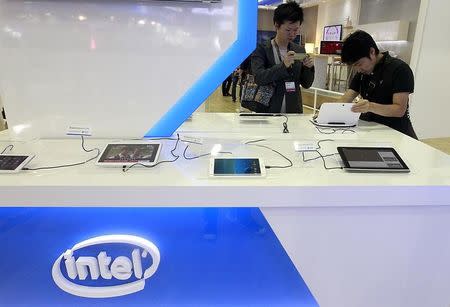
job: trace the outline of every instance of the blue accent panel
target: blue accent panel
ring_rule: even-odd
[[[194,306],[198,307],[225,306],[292,306],[301,307],[318,306],[306,285],[259,209],[255,208],[0,208],[0,271],[2,275],[0,282],[0,306],[16,307],[21,306],[75,306],[80,307],[93,306]],[[138,236],[150,241],[156,245],[161,255],[158,269],[154,275],[145,280],[145,287],[140,291],[123,296],[110,298],[84,298],[64,292],[53,282],[51,269],[56,259],[68,249],[89,238],[112,234],[124,234]],[[120,255],[129,256],[134,247],[126,244],[106,243],[102,246],[82,247],[74,257],[95,257],[105,249],[114,260]],[[80,281],[76,283],[86,286],[102,287],[120,284],[127,281],[104,280],[101,276],[96,280]],[[142,265],[144,269],[153,263],[143,260]],[[67,266],[61,262],[61,272]]]
[[[262,0],[257,3],[260,5],[268,5],[281,4],[282,2],[282,0]]]
[[[253,52],[256,46],[257,14],[257,8],[258,4],[256,0],[238,0],[238,34],[237,39],[227,51],[213,65],[175,104],[146,134],[145,137],[164,137],[171,136],[178,127],[202,104],[233,71],[237,67]]]

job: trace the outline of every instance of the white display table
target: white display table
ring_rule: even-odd
[[[447,287],[450,283],[450,237],[450,157],[424,144],[381,125],[363,122],[351,131],[322,134],[309,122],[310,116],[290,115],[288,124],[289,134],[282,134],[284,117],[272,117],[244,122],[235,114],[196,113],[178,130],[181,140],[200,141],[201,145],[190,144],[187,155],[192,156],[208,152],[216,144],[222,144],[222,151],[232,152],[236,156],[260,156],[269,165],[287,165],[286,160],[268,149],[243,144],[250,140],[266,139],[260,143],[279,151],[292,160],[295,166],[287,169],[268,169],[266,178],[249,179],[213,178],[208,177],[209,157],[187,161],[182,156],[175,162],[158,166],[152,169],[134,168],[124,174],[121,169],[97,167],[93,162],[77,167],[35,171],[23,171],[17,174],[0,176],[0,206],[43,206],[47,207],[82,206],[113,207],[117,206],[226,207],[259,207],[298,270],[321,306],[445,306],[449,304]],[[337,146],[345,145],[368,146],[393,146],[412,170],[407,174],[381,174],[347,173],[342,170],[325,170],[320,159],[305,163],[300,154],[294,151],[294,142],[315,142],[326,139],[334,140],[321,143],[323,154],[335,153]],[[32,168],[77,162],[88,158],[90,154],[81,151],[79,138],[9,142],[7,132],[1,132],[0,150],[13,143],[15,153],[32,153],[37,156],[28,166]],[[172,140],[164,140],[160,159],[170,159],[170,151],[176,143]],[[86,139],[86,148],[103,147],[106,143],[119,140],[101,140],[90,137]],[[329,166],[338,166],[337,156],[326,159]],[[176,153],[181,155],[187,143],[180,142]]]
[[[1,205],[21,205],[26,198],[28,205],[97,205],[111,206],[130,205],[139,206],[166,205],[189,206],[195,205],[248,206],[276,207],[283,206],[310,206],[421,205],[428,204],[440,205],[449,200],[449,194],[436,193],[430,197],[429,188],[448,192],[450,181],[450,157],[445,154],[384,126],[364,122],[352,132],[347,131],[330,134],[320,134],[309,121],[309,116],[289,116],[289,134],[282,134],[283,117],[276,117],[259,120],[245,121],[233,114],[196,113],[191,120],[185,123],[179,130],[180,137],[190,140],[201,141],[204,145],[190,145],[188,156],[209,152],[214,144],[223,144],[223,151],[231,151],[236,156],[258,156],[263,158],[268,165],[286,165],[286,160],[266,149],[243,144],[248,140],[268,139],[260,143],[280,151],[294,161],[294,167],[286,169],[269,169],[266,179],[227,179],[208,178],[209,157],[188,161],[181,158],[173,164],[163,164],[153,169],[134,168],[127,173],[115,168],[98,168],[94,162],[77,167],[25,172],[0,177]],[[336,141],[322,143],[323,153],[335,153],[337,146],[348,145],[371,146],[394,146],[411,169],[409,174],[353,174],[338,170],[329,171],[324,169],[321,159],[303,164],[300,154],[294,151],[294,142],[316,142],[323,139],[332,139]],[[82,151],[78,136],[67,139],[32,140],[28,142],[9,142],[4,131],[0,145],[15,144],[14,153],[33,153],[37,157],[27,166],[31,168],[65,164],[82,161],[92,156]],[[87,137],[85,146],[102,148],[106,143],[120,140],[100,140]],[[160,159],[170,159],[170,152],[176,141],[163,141],[163,151]],[[177,152],[181,154],[187,144],[180,142]],[[330,165],[336,166],[335,158],[326,159]],[[172,193],[175,187],[178,193]],[[381,189],[389,192],[380,193]]]

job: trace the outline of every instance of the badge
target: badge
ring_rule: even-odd
[[[295,82],[285,82],[286,92],[294,92],[296,91],[296,87]]]

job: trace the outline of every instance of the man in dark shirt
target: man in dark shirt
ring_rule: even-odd
[[[353,112],[362,113],[360,119],[375,122],[386,125],[405,134],[417,139],[409,117],[409,95],[414,92],[414,77],[409,65],[399,59],[392,58],[388,52],[380,53],[378,48],[372,37],[367,33],[363,31],[356,31],[346,38],[343,45],[342,52],[342,62],[352,66],[357,72],[348,89],[340,101],[351,102],[359,95],[363,97],[352,108]]]

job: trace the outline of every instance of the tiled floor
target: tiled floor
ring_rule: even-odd
[[[240,106],[239,102],[233,102],[231,96],[222,96],[221,88],[219,88],[214,92],[212,93],[204,103],[205,105],[205,111],[215,113],[213,112],[222,113],[233,113],[240,112]]]
[[[231,96],[222,96],[221,88],[218,88],[205,102],[205,108],[206,112],[230,113],[234,113],[242,111],[243,112],[248,112],[248,110],[241,108],[240,103],[238,102],[232,102]],[[308,114],[312,113],[312,109],[304,108],[304,113]],[[238,90],[239,92],[239,87]]]
[[[446,137],[448,138],[442,138],[426,139],[420,140],[423,142],[429,145],[446,153],[450,155],[450,137]]]

